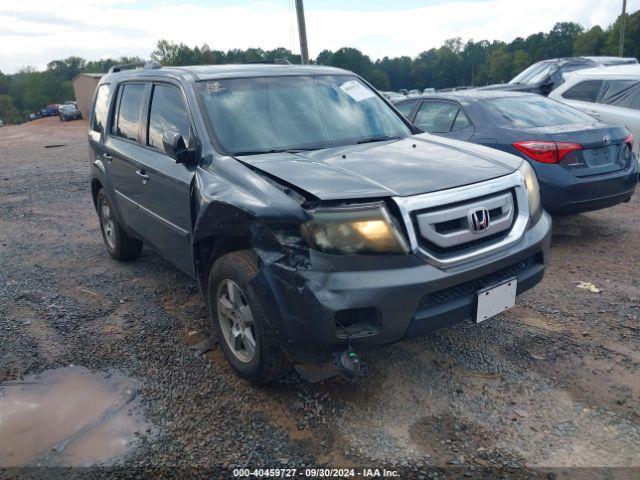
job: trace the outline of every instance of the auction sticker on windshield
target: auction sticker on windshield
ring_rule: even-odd
[[[364,86],[360,83],[354,80],[352,80],[344,83],[339,87],[352,98],[358,102],[374,97],[375,95],[372,91]]]

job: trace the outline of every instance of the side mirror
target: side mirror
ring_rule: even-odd
[[[188,163],[189,153],[186,144],[181,134],[176,131],[169,130],[164,133],[162,139],[164,150],[168,156],[175,160],[176,163]]]
[[[548,79],[540,86],[540,90],[543,94],[547,95],[554,89],[555,83],[552,79]]]

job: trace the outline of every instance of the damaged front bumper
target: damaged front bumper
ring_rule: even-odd
[[[515,276],[518,280],[518,295],[537,284],[543,277],[551,235],[551,219],[546,213],[542,213],[537,222],[526,231],[518,242],[489,256],[447,268],[438,267],[413,254],[405,255],[345,256],[325,254],[313,251],[308,265],[293,267],[283,261],[264,262],[259,274],[253,280],[254,289],[272,311],[270,317],[279,322],[274,327],[280,336],[282,345],[295,363],[316,363],[328,360],[333,352],[344,350],[349,344],[360,350],[395,342],[404,338],[421,335],[433,330],[470,318],[475,314],[476,290]]]

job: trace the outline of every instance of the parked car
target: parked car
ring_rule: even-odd
[[[82,119],[82,114],[80,110],[76,106],[72,104],[64,104],[59,106],[59,117],[61,121],[65,121],[78,119]]]
[[[380,92],[384,97],[393,102],[393,101],[397,101],[401,99],[405,98],[405,95],[395,92],[391,91],[383,91],[381,92]]]
[[[563,85],[551,93],[550,97],[582,110],[607,123],[626,125],[634,135],[634,152],[640,159],[640,65],[626,65],[617,67],[586,69],[569,75]]]
[[[600,57],[570,57],[545,60],[535,63],[520,73],[506,84],[498,84],[479,88],[483,90],[501,90],[529,92],[547,95],[552,91],[563,83],[565,75],[571,72],[595,67],[599,65],[604,66],[614,65],[622,63],[637,63],[636,58]]]
[[[57,116],[58,114],[58,105],[56,104],[50,104],[40,110],[40,113],[41,117]]]
[[[479,323],[513,305],[517,295],[537,284],[543,276],[550,239],[551,218],[539,206],[539,193],[534,170],[517,156],[476,145],[421,134],[371,86],[352,72],[330,67],[282,65],[230,65],[162,68],[155,62],[134,70],[113,69],[99,81],[89,125],[92,171],[91,188],[106,250],[116,260],[131,260],[147,244],[195,279],[202,289],[221,348],[234,370],[252,382],[267,382],[285,375],[293,363],[335,362],[343,373],[362,373],[356,350],[397,342],[470,317]]]
[[[633,137],[626,127],[607,125],[576,109],[539,95],[514,92],[474,91],[470,90],[425,96],[401,102],[395,106],[421,130],[441,136],[485,145],[523,157],[535,170],[539,181],[543,208],[552,213],[575,213],[608,207],[629,200],[634,192],[638,177],[638,167],[632,151]]]
[[[3,121],[0,119],[0,127],[3,127],[4,125]]]

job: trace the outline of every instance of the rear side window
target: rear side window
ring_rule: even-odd
[[[111,88],[109,84],[103,84],[98,87],[95,104],[94,107],[92,123],[91,127],[93,131],[103,133],[105,128],[108,113],[109,99]]]
[[[604,82],[600,96],[599,103],[617,106],[632,109],[640,110],[640,81],[634,80],[608,80]]]
[[[432,101],[423,102],[418,111],[414,122],[417,127],[429,133],[445,133],[450,132],[458,114],[459,108],[456,104],[450,102]]]
[[[537,95],[528,95],[524,96],[503,97],[483,100],[489,111],[498,117],[502,122],[508,125],[524,128],[594,122],[594,118],[574,108],[556,101]]]
[[[396,107],[404,116],[408,118],[410,115],[416,103],[416,101],[409,101],[407,102],[403,102],[395,105]]]
[[[459,109],[455,120],[453,124],[452,131],[462,130],[462,129],[466,128],[471,127],[471,123],[462,109]]]
[[[139,117],[145,85],[143,84],[125,84],[120,88],[119,95],[119,104],[117,116],[114,123],[114,134],[128,140],[137,141],[137,137],[139,122]]]
[[[575,100],[589,102],[596,102],[602,85],[602,80],[586,80],[575,85],[562,94],[562,97],[569,100]]]
[[[153,147],[163,150],[162,138],[165,132],[171,130],[181,133],[186,143],[188,143],[189,135],[189,129],[190,123],[186,105],[182,93],[177,87],[169,85],[154,85],[149,120],[148,144]]]

